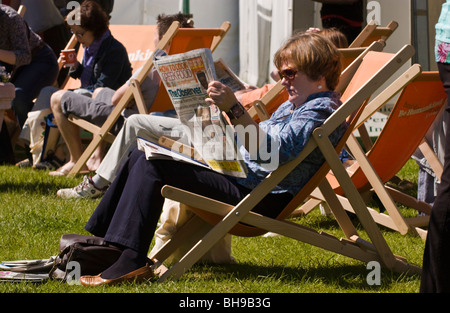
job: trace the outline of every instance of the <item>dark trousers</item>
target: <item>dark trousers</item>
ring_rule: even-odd
[[[39,94],[40,90],[44,87],[52,85],[56,80],[58,73],[58,69],[57,58],[49,46],[46,45],[34,55],[30,64],[20,67],[14,75],[11,81],[15,86],[15,90],[16,94],[15,98],[12,102],[12,108],[18,120],[20,128],[22,128],[27,118],[27,115],[31,110],[34,104],[33,101]]]
[[[447,121],[444,167],[440,184],[438,188],[438,193],[433,206],[428,229],[428,233],[425,247],[420,292],[431,292],[435,293],[442,292],[450,292],[450,121]],[[450,64],[438,64],[439,71],[448,97],[450,96]],[[446,110],[450,111],[449,101]]]
[[[147,254],[155,230],[163,207],[164,199],[161,194],[161,188],[165,185],[169,185],[183,189],[230,204],[236,204],[251,191],[239,185],[231,178],[202,167],[172,160],[147,160],[144,153],[135,149],[104,196],[84,228],[95,236],[104,237],[106,241],[119,244],[138,251],[142,254]],[[288,202],[292,199],[292,195],[285,193],[283,194],[270,194],[263,199],[253,211],[267,216],[276,217]]]

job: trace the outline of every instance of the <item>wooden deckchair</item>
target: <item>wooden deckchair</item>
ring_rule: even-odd
[[[147,76],[149,72],[153,67],[153,61],[150,57],[145,63],[138,76],[130,82],[130,87],[119,102],[103,125],[99,127],[84,120],[80,119],[73,115],[69,115],[69,120],[93,134],[93,139],[85,150],[80,158],[68,175],[73,176],[79,173],[97,147],[104,140],[111,143],[115,137],[109,132],[119,117],[124,108],[134,99],[140,114],[148,114],[140,89],[140,86]],[[200,48],[209,48],[214,51],[228,31],[230,27],[230,22],[224,22],[220,28],[179,28],[179,22],[174,22],[155,48],[163,50],[170,46],[169,54],[176,54]],[[156,98],[151,108],[151,112],[163,112],[173,107],[166,90],[161,82]]]
[[[25,5],[21,4],[23,5],[20,5],[17,11],[20,16],[23,17],[24,17],[25,13],[26,13],[26,9],[27,9]]]
[[[349,48],[365,47],[369,46],[372,42],[381,40],[385,44],[386,41],[398,27],[398,23],[395,21],[391,21],[386,27],[380,26],[373,22],[369,23],[365,27],[349,46]]]
[[[188,205],[196,213],[196,217],[182,227],[173,238],[151,257],[158,264],[163,262],[186,236],[199,236],[199,240],[183,257],[160,276],[160,282],[169,278],[177,279],[186,271],[225,234],[230,233],[242,236],[255,236],[269,231],[365,262],[378,261],[381,265],[398,272],[419,272],[420,268],[407,263],[403,258],[394,255],[368,211],[363,200],[351,181],[338,156],[347,136],[352,132],[363,106],[368,97],[380,87],[384,81],[393,75],[414,53],[412,46],[406,46],[396,54],[360,88],[320,127],[315,130],[311,139],[297,158],[281,166],[272,173],[236,206],[226,204],[169,186],[164,186],[162,190],[163,196]],[[340,240],[328,234],[320,233],[313,229],[285,220],[294,209],[318,186],[328,199],[337,197],[324,177],[331,168],[345,189],[354,209],[371,241],[362,240],[342,207],[333,207],[333,212],[346,237]],[[280,214],[276,219],[270,218],[253,213],[251,209],[312,152],[315,148],[319,148],[326,160],[321,168]],[[343,122],[350,119],[351,123],[347,132],[337,147],[333,147],[328,137]],[[202,218],[212,224],[211,230],[205,234],[195,234],[196,227]]]
[[[441,109],[445,106],[446,94],[437,72],[421,72],[420,66],[416,64],[409,69],[374,99],[366,108],[358,123],[360,125],[389,100],[401,91],[384,127],[371,149],[366,154],[354,136],[350,136],[347,144],[357,162],[347,169],[355,186],[365,199],[370,200],[372,194],[376,194],[386,210],[387,215],[369,207],[367,208],[377,223],[404,234],[409,233],[419,235],[425,240],[427,231],[421,228],[428,225],[431,206],[385,184],[398,173],[422,142],[425,135]],[[347,211],[353,212],[347,200],[343,195],[343,190],[332,174],[326,176]],[[423,216],[405,218],[394,201],[427,214]],[[310,203],[296,212],[307,213],[307,208],[311,208],[314,204]],[[325,200],[316,193],[313,193],[315,199]]]

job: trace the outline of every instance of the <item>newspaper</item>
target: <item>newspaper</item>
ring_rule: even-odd
[[[4,282],[8,281],[13,282],[36,282],[34,283],[42,282],[48,279],[49,279],[49,274],[40,274],[26,273],[20,272],[4,271],[0,271],[0,282]]]
[[[149,140],[138,136],[137,140],[138,148],[146,153],[147,158],[172,159],[189,163],[208,168],[211,168],[191,146],[187,146],[183,144],[179,144],[176,140],[164,136],[159,139],[157,143],[153,142]]]
[[[0,262],[0,281],[21,282],[41,282],[49,279],[49,272],[54,264],[55,256],[53,256],[48,259],[29,260],[9,261],[4,261]]]
[[[223,60],[224,59],[218,59],[218,60],[214,62],[215,70],[218,81],[230,87],[233,92],[246,89],[246,84],[229,68]]]
[[[206,102],[209,81],[218,80],[210,49],[198,49],[184,53],[164,57],[155,61],[155,66],[167,90],[181,123],[189,130],[191,146],[201,156],[196,159],[192,155],[188,156],[197,163],[201,158],[201,163],[210,168],[221,173],[238,177],[247,177],[247,168],[236,146],[236,138],[233,127],[227,121],[219,108]],[[233,77],[232,71],[224,67],[220,67],[222,75],[229,75],[223,81],[233,82],[235,88],[241,88]],[[153,155],[160,153],[168,155],[164,148],[156,151],[157,146],[164,146],[164,142],[152,143],[151,151]],[[141,147],[149,146],[145,141],[141,140]]]

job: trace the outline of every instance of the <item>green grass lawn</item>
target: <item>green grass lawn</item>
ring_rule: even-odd
[[[268,237],[246,238],[234,237],[232,254],[238,263],[227,265],[197,265],[178,280],[164,283],[132,284],[94,288],[66,284],[58,281],[47,281],[41,284],[0,282],[0,293],[83,293],[87,292],[136,293],[415,293],[419,291],[420,279],[418,275],[409,276],[382,270],[381,284],[370,286],[366,280],[369,271],[364,263],[299,242],[281,237]],[[28,169],[19,169],[13,166],[0,166],[0,261],[11,260],[47,258],[57,254],[59,238],[64,234],[71,233],[88,234],[82,228],[100,200],[63,200],[56,197],[56,190],[63,187],[71,187],[79,183],[82,178],[51,177],[47,173]],[[421,266],[424,246],[424,242],[420,238],[409,235],[404,235],[382,228],[382,232],[394,253],[404,257],[412,264]],[[307,216],[295,220],[298,222],[325,231],[339,237],[343,236],[333,219],[322,215],[317,209]],[[417,166],[411,160],[398,176],[417,182]],[[416,214],[409,209],[402,209],[407,214]],[[364,230],[360,234],[364,238]]]

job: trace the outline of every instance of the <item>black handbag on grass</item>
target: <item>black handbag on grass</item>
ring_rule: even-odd
[[[122,250],[105,242],[103,238],[92,236],[73,234],[66,234],[61,237],[59,245],[59,252],[55,259],[54,264],[49,273],[49,277],[53,279],[59,279],[66,280],[72,270],[79,270],[76,274],[81,276],[86,275],[96,275],[101,273],[115,262],[120,257]]]
[[[115,262],[121,254],[121,249],[107,243],[101,237],[73,234],[65,234],[60,238],[58,254],[47,259],[11,261],[6,261],[0,262],[0,281],[18,281],[41,282],[49,279],[64,280],[75,280],[84,275],[96,275],[101,273]]]

